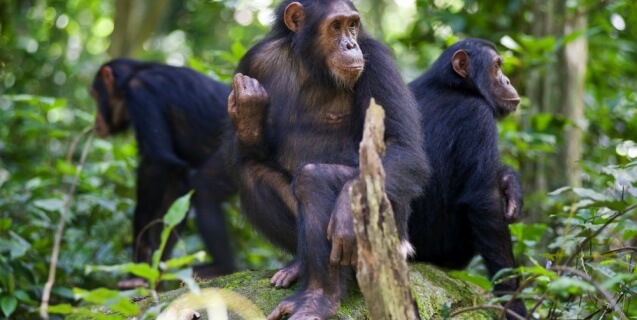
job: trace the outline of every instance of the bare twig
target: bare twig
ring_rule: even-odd
[[[531,319],[530,318],[531,316],[548,296],[548,292],[545,292],[538,300],[534,306],[530,309],[525,318],[525,320]]]
[[[94,125],[90,125],[83,129],[80,134],[75,137],[72,141],[70,145],[69,150],[66,156],[66,161],[70,163],[72,162],[72,156],[76,149],[77,145],[83,136],[94,129]]]
[[[603,225],[590,235],[579,243],[573,253],[569,257],[563,265],[567,266],[571,264],[573,260],[581,251],[587,243],[597,236],[606,228],[613,222],[618,218],[627,213],[637,208],[637,204],[633,204],[625,209],[617,212],[610,217]]]
[[[601,255],[611,254],[617,254],[629,252],[637,252],[637,247],[632,247],[628,246],[630,247],[625,247],[613,249],[605,252],[601,253]]]
[[[594,232],[579,243],[572,254],[569,257],[564,264],[566,266],[572,263],[575,258],[584,248],[590,241],[596,237],[605,229],[618,218],[631,211],[637,208],[637,204],[634,204],[621,211],[619,211],[614,214],[599,228]],[[535,312],[535,311],[548,296],[548,293],[544,293],[529,312],[527,318]],[[567,267],[557,267],[560,269],[557,274],[561,275],[562,273]],[[612,305],[615,305],[614,301],[611,296]],[[568,269],[575,270],[570,268]]]
[[[48,306],[52,288],[55,282],[56,269],[58,260],[61,243],[65,225],[67,215],[71,205],[82,170],[95,134],[91,132],[83,149],[80,161],[77,166],[74,179],[70,187],[66,201],[60,215],[60,219],[55,236],[54,245],[50,262],[48,279],[44,287],[42,297],[40,309],[40,315],[44,320],[49,319]],[[81,134],[82,135],[90,131],[85,129]],[[72,149],[69,153],[73,153]]]
[[[134,256],[137,257],[140,252],[140,249],[141,239],[144,234],[148,229],[157,224],[159,224],[163,225],[163,223],[164,223],[162,218],[158,218],[151,221],[142,228],[137,236],[135,240],[135,246]]]
[[[625,314],[618,306],[613,296],[609,292],[604,289],[585,273],[573,268],[566,266],[552,266],[549,270],[555,271],[559,273],[568,272],[578,276],[595,287],[605,298],[609,303],[612,308],[616,311],[619,318],[622,319],[627,319]]]
[[[540,276],[538,275],[533,275],[518,286],[518,288],[512,294],[508,302],[504,305],[504,309],[509,310],[510,306],[520,293],[528,286],[533,283],[534,280]],[[503,309],[503,311],[500,317],[501,320],[504,319],[504,318],[506,314]]]

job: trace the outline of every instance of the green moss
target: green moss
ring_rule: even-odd
[[[451,277],[441,270],[429,265],[421,264],[411,264],[410,278],[412,293],[417,301],[422,319],[428,319],[439,318],[447,304],[453,310],[464,307],[483,304],[487,301],[488,295],[479,287]],[[221,288],[231,290],[245,297],[266,314],[275,308],[281,300],[295,292],[297,286],[287,289],[274,289],[268,281],[275,271],[271,270],[260,270],[258,271],[246,271],[200,283],[201,288]],[[362,294],[353,285],[347,296],[342,302],[338,313],[334,319],[369,319]],[[482,311],[477,311],[463,314],[459,319],[494,319],[494,313]],[[178,290],[165,292],[160,294],[160,301],[173,301],[188,291],[183,288]],[[142,308],[148,308],[150,304],[150,299],[145,299],[139,302]],[[248,302],[244,302],[244,307],[248,308]],[[241,319],[234,315],[230,319]]]
[[[433,266],[424,264],[410,264],[410,280],[412,284],[412,292],[418,304],[421,316],[424,319],[439,318],[445,305],[449,305],[452,311],[460,308],[477,305],[482,305],[486,303],[489,297],[480,287],[449,276],[443,271]],[[459,319],[493,319],[495,315],[491,312],[482,310],[461,314]]]

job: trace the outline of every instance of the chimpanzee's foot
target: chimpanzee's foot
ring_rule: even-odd
[[[285,299],[268,315],[267,320],[273,320],[280,319],[287,315],[289,320],[325,320],[335,315],[340,304],[340,298],[337,296],[324,295],[322,290],[308,290],[302,293]]]
[[[287,288],[297,280],[299,276],[300,272],[300,262],[295,259],[285,267],[276,272],[274,276],[270,280],[271,285],[275,286],[275,288]]]
[[[135,277],[132,277],[118,281],[117,285],[119,290],[127,290],[134,289],[140,287],[148,287],[148,284],[146,280],[141,278]]]

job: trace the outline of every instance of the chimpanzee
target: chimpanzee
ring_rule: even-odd
[[[429,171],[428,163],[422,147],[423,137],[416,103],[395,66],[390,50],[363,32],[358,11],[349,0],[303,0],[296,2],[288,0],[279,5],[271,33],[251,49],[240,62],[234,81],[234,92],[229,96],[228,111],[234,123],[232,160],[236,171],[242,208],[250,221],[275,244],[297,255],[298,261],[278,274],[294,277],[300,272],[301,285],[297,293],[281,302],[267,319],[277,319],[289,314],[292,319],[324,319],[334,315],[356,258],[356,247],[349,201],[349,186],[358,176],[358,148],[362,135],[365,113],[372,97],[386,109],[386,155],[383,160],[387,176],[386,189],[393,208],[404,252],[411,248],[407,241],[407,223],[411,201],[421,193]]]
[[[196,191],[192,199],[196,212],[197,225],[205,243],[214,260],[212,265],[200,271],[200,275],[209,276],[231,273],[236,269],[228,241],[221,203],[237,191],[226,168],[226,156],[220,151],[224,132],[229,120],[227,114],[227,97],[231,90],[228,86],[215,81],[190,69],[120,58],[104,64],[97,73],[91,87],[91,93],[98,104],[95,125],[97,134],[102,137],[122,132],[132,124],[138,145],[140,160],[137,170],[137,202],[134,214],[134,262],[150,262],[152,252],[158,248],[162,226],[154,222],[163,216],[173,201],[191,189]],[[141,279],[134,278],[120,281],[119,288],[126,288],[142,284]]]
[[[510,220],[517,218],[517,213],[522,204],[522,191],[517,173],[512,169],[501,164],[496,121],[515,110],[520,101],[519,95],[501,70],[502,58],[490,42],[478,39],[467,39],[448,47],[426,73],[411,83],[410,88],[416,97],[421,111],[426,140],[425,147],[433,169],[431,180],[427,183],[424,194],[413,202],[413,213],[409,222],[409,234],[416,251],[415,260],[430,262],[447,268],[464,268],[476,253],[481,253],[491,277],[504,268],[511,268],[515,266],[508,224]],[[518,280],[509,280],[495,285],[496,293],[515,291],[518,287]],[[511,310],[526,316],[525,304],[518,299],[512,303]],[[505,210],[502,205],[503,196],[508,202]]]

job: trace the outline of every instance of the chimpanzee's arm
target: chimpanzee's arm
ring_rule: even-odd
[[[234,80],[234,89],[231,93],[228,100],[228,112],[234,124],[235,132],[234,143],[235,163],[238,167],[240,184],[242,184],[242,190],[253,190],[245,197],[255,197],[251,201],[258,203],[266,203],[274,197],[279,198],[292,213],[296,214],[296,203],[291,186],[291,178],[288,174],[276,169],[274,163],[269,159],[273,156],[269,151],[264,136],[264,120],[269,101],[268,94],[257,80],[241,74],[236,74]]]
[[[420,122],[421,117],[412,94],[404,83],[393,61],[391,53],[386,47],[375,41],[367,41],[361,44],[361,48],[365,54],[366,66],[370,66],[364,71],[360,85],[362,94],[368,93],[380,105],[385,109],[386,118],[385,123],[386,154],[382,161],[386,174],[386,191],[394,209],[397,224],[401,238],[407,235],[407,224],[411,200],[420,195],[428,179],[430,170],[427,158],[423,148],[423,134]],[[359,97],[361,103],[366,107],[369,103],[369,98]]]
[[[523,198],[524,194],[519,173],[511,167],[502,164],[498,172],[498,181],[500,190],[505,199],[504,219],[509,223],[512,223],[518,220],[523,204]]]

